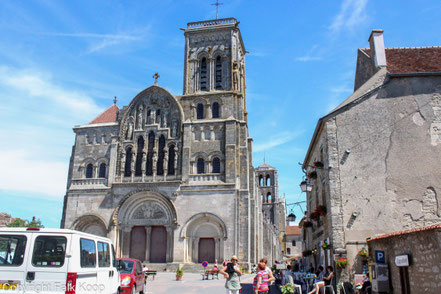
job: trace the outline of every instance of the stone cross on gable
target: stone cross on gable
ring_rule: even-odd
[[[215,1],[217,2],[210,5],[216,6],[216,19],[218,19],[218,9],[220,5],[223,5],[223,3],[219,3],[219,1],[217,0]]]
[[[157,85],[158,84],[157,81],[160,76],[157,71],[153,76],[153,77],[155,80],[154,84]]]

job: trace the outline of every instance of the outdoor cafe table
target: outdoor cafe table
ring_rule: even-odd
[[[314,284],[314,280],[318,277],[315,275],[307,275],[302,278],[304,279],[306,286],[307,284],[307,291],[308,293],[311,289],[309,288],[312,287]]]

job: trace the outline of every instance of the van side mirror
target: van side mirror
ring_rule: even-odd
[[[122,271],[126,270],[126,264],[123,262],[125,261],[119,260],[117,262],[117,269],[118,271]]]

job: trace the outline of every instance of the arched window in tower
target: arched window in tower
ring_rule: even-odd
[[[261,174],[259,177],[259,186],[263,186],[263,181],[264,183],[263,177]]]
[[[151,131],[148,136],[148,147],[147,160],[146,175],[153,175],[153,150],[155,142],[155,135],[153,131]]]
[[[268,192],[267,195],[267,203],[272,203],[272,197],[271,192]]]
[[[149,108],[147,111],[147,124],[151,124],[152,123],[151,120],[151,111]]]
[[[212,118],[218,118],[220,117],[219,104],[218,102],[214,102],[212,105]]]
[[[216,59],[216,89],[218,90],[222,89],[222,63],[221,58],[219,55]]]
[[[205,115],[204,117],[204,105],[202,103],[198,103],[200,104],[197,104],[197,110],[196,108],[197,114],[197,119],[204,119]]]
[[[204,174],[205,172],[205,163],[203,158],[198,158],[197,163],[197,174]]]
[[[221,171],[220,159],[218,157],[214,157],[216,158],[213,158],[212,163],[212,173],[220,173]]]
[[[99,169],[99,178],[106,178],[106,162],[105,164],[104,162],[100,164]]]
[[[287,248],[287,254],[290,255],[291,253],[291,248]]]
[[[130,177],[131,175],[131,169],[132,153],[132,149],[130,146],[126,151],[125,171],[124,174],[125,177]]]
[[[144,140],[143,136],[139,136],[138,138],[137,147],[136,161],[135,172],[135,176],[141,176],[142,174],[142,157],[144,146]]]
[[[268,186],[272,185],[271,184],[271,180],[270,175],[266,175],[266,181],[265,185]]]
[[[161,135],[159,139],[158,153],[157,170],[157,175],[163,175],[164,173],[164,160],[165,154],[164,150],[165,146],[165,139],[164,135]]]
[[[203,59],[202,57],[200,68],[200,87],[201,91],[207,91],[207,62],[205,56]]]
[[[175,168],[174,163],[176,155],[174,150],[175,146],[174,145],[170,145],[168,152],[169,156],[168,165],[168,175],[174,175],[175,173]]]
[[[86,178],[92,178],[93,176],[93,165],[94,164],[90,163],[86,166]]]

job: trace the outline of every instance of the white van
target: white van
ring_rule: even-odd
[[[37,228],[0,228],[0,293],[49,293],[78,294],[119,293],[120,275],[118,271],[114,248],[110,239],[73,230]]]

